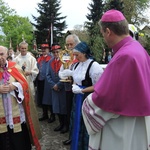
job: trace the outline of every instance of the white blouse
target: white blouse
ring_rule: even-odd
[[[81,83],[83,82],[81,81],[85,79],[85,75],[87,71],[89,65],[92,60],[93,59],[88,59],[84,62],[79,62],[78,66],[75,68],[76,65],[75,64],[73,68],[72,72],[73,70],[73,74],[72,76],[75,84],[82,85]],[[103,70],[99,63],[95,62],[93,62],[89,71],[89,75],[92,80],[92,84],[94,85],[98,80],[99,79],[103,72]]]

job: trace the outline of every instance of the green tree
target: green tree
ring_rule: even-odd
[[[109,9],[115,9],[120,11],[123,12],[124,6],[123,5],[123,1],[121,0],[111,0],[109,4]]]
[[[89,8],[90,13],[86,16],[89,21],[85,22],[85,28],[87,28],[87,32],[89,33],[89,41],[88,43],[91,48],[91,50],[92,50],[97,61],[99,61],[101,56],[103,52],[104,45],[102,36],[100,34],[99,29],[98,22],[102,15],[104,11],[105,2],[104,4],[103,0],[92,0],[92,1],[89,5],[88,10]]]
[[[2,0],[0,0],[0,25],[3,21],[3,19],[9,15],[14,15],[16,13],[15,10],[10,8],[7,3],[6,3]]]
[[[100,35],[100,30],[99,25],[96,24],[92,29],[91,31],[92,33],[90,37],[90,42],[92,42],[92,45],[89,44],[90,47],[93,53],[95,59],[99,62],[100,62],[103,55],[104,50],[106,46],[106,45],[101,34]]]
[[[22,17],[21,17],[17,15],[15,10],[10,8],[9,5],[2,0],[0,0],[0,30],[1,34],[0,39],[0,44],[6,46],[6,47],[10,47],[10,41],[12,46],[15,49],[19,43],[23,40],[22,37],[23,35],[25,39],[29,44],[30,48],[32,47],[33,35],[33,27],[30,22],[28,18]]]
[[[7,3],[6,3],[2,0],[0,0],[0,35],[1,33],[0,38],[0,44],[1,44],[5,46],[7,46],[6,41],[6,37],[3,32],[1,25],[3,22],[5,17],[6,17],[11,14],[15,14],[15,11],[9,7]]]
[[[137,26],[143,25],[145,24],[149,24],[149,18],[147,13],[146,13],[147,11],[148,13],[150,0],[131,0],[133,1],[129,0],[123,0],[124,6],[124,14],[126,17],[129,23],[131,23]]]
[[[146,16],[145,13],[148,9],[147,9],[149,5],[150,0],[109,0],[92,0],[92,3],[88,4],[90,5],[90,8],[87,8],[90,10],[90,14],[87,15],[87,19],[90,21],[85,22],[85,27],[86,27],[90,37],[89,44],[91,47],[97,60],[102,56],[103,50],[104,49],[109,50],[105,44],[101,36],[98,31],[99,31],[99,27],[97,24],[103,13],[104,12],[107,10],[112,9],[116,9],[122,11],[127,19],[129,23],[131,23],[135,25],[136,26],[144,25],[148,24],[149,19],[148,17],[144,17]],[[107,54],[107,51],[106,52]]]
[[[40,44],[43,42],[45,42],[47,40],[50,44],[51,45],[53,40],[54,44],[56,42],[60,42],[64,35],[63,31],[67,28],[66,23],[64,20],[66,17],[66,16],[61,17],[59,11],[61,7],[60,6],[60,0],[42,0],[42,2],[40,3],[38,3],[38,8],[37,10],[40,15],[37,17],[33,16],[33,20],[34,19],[36,23],[31,23],[35,26],[36,30],[35,32],[36,36],[37,43]],[[53,35],[53,39],[51,39],[51,28],[52,26]]]
[[[3,32],[5,36],[5,46],[6,44],[8,48],[9,47],[10,39],[12,43],[12,47],[15,48],[16,48],[19,43],[24,39],[28,44],[29,42],[30,48],[32,48],[33,34],[33,27],[28,18],[17,16],[19,15],[15,15],[13,16],[8,16],[3,19],[3,23],[1,23],[1,27]]]

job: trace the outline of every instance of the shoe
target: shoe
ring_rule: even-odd
[[[40,118],[39,117],[39,121],[43,121],[48,119],[48,116],[44,116]]]
[[[55,128],[54,131],[58,131],[62,130],[63,126],[63,124],[61,124]]]
[[[66,126],[64,126],[60,132],[61,134],[65,134],[64,133],[68,132],[69,128]]]
[[[48,123],[51,123],[55,121],[55,116],[52,116],[48,119]]]
[[[70,145],[71,143],[71,139],[67,139],[69,140],[63,141],[64,146],[65,145]]]

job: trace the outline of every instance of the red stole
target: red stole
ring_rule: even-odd
[[[2,79],[3,74],[4,73],[0,71],[0,79]]]
[[[30,108],[29,104],[30,98],[29,90],[27,81],[26,80],[21,74],[18,70],[19,69],[15,68],[16,63],[14,62],[10,62],[9,60],[8,65],[8,71],[10,74],[12,76],[21,84],[23,89],[24,95],[24,108],[26,113],[26,117],[29,127],[29,131],[31,134],[33,141],[34,144],[36,148],[36,150],[41,150],[41,147],[37,137],[34,129],[33,124],[30,113]]]
[[[39,64],[43,61],[48,62],[51,58],[48,54],[45,58],[44,56],[39,57],[37,61]]]
[[[55,73],[59,73],[57,72],[59,71],[62,64],[63,63],[59,60],[54,58],[54,60],[52,60],[51,64],[50,64],[52,68],[52,69]]]

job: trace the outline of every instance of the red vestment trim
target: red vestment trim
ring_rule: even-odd
[[[19,115],[18,117],[14,117],[13,119],[13,123],[16,124],[21,122],[20,117]]]
[[[13,118],[13,123],[15,124],[20,123],[20,116],[16,117]],[[5,124],[6,122],[6,118],[5,117],[1,117],[0,120],[0,124]]]
[[[1,117],[0,120],[0,124],[5,124],[6,122],[6,118],[5,117]]]
[[[21,74],[18,70],[19,69],[15,68],[16,63],[14,62],[8,62],[8,70],[10,74],[11,75],[21,84],[23,89],[24,95],[24,106],[26,114],[26,118],[29,125],[29,129],[33,139],[33,142],[36,148],[36,150],[41,150],[41,147],[37,137],[34,129],[33,124],[30,113],[30,107],[29,105],[30,97],[29,93],[28,84],[26,80]]]

